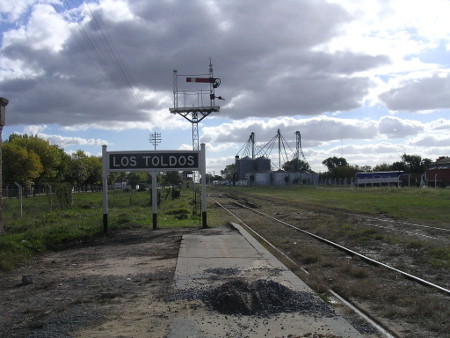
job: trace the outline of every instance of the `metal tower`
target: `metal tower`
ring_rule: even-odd
[[[168,109],[171,113],[180,115],[187,120],[192,123],[192,138],[193,150],[196,151],[200,150],[198,123],[202,121],[206,117],[213,112],[217,112],[220,110],[220,106],[216,106],[215,99],[224,100],[221,96],[216,97],[215,93],[215,89],[219,87],[221,83],[220,79],[213,76],[213,67],[210,58],[209,70],[209,74],[185,75],[178,74],[177,70],[173,70],[173,91],[174,99],[173,101],[174,107]],[[185,78],[185,82],[200,85],[195,88],[187,90],[179,88],[178,81],[179,78]],[[200,76],[207,76],[209,77],[197,77]]]
[[[270,158],[270,156],[276,144],[277,145],[278,159],[278,165],[272,161],[272,164],[280,170],[282,169],[282,162],[284,163],[289,160],[287,149],[293,152],[288,143],[281,134],[280,129],[278,129],[276,135],[259,151],[257,155],[265,156]]]
[[[249,138],[247,141],[239,151],[236,156],[240,156],[241,152],[244,156],[251,156],[251,160],[255,158],[255,145],[256,147],[255,140],[255,133],[253,132],[252,131]]]
[[[216,106],[215,99],[224,100],[221,96],[215,96],[215,89],[219,87],[221,83],[220,78],[215,78],[213,72],[213,67],[210,57],[209,70],[209,74],[183,75],[178,74],[177,70],[173,70],[173,108],[169,108],[170,113],[179,115],[192,123],[192,145],[194,151],[200,151],[199,134],[199,129],[198,124],[212,112],[218,112],[221,106]],[[197,191],[194,184],[198,182],[198,174],[195,170],[192,175],[194,198],[194,208],[193,213],[197,214]],[[179,83],[179,78],[184,78],[185,82]],[[186,86],[190,86],[190,88],[183,88]]]
[[[295,158],[298,160],[300,160],[300,155],[304,162],[307,162],[303,152],[302,150],[301,139],[301,135],[300,131],[296,131],[295,133],[296,137],[296,147]]]

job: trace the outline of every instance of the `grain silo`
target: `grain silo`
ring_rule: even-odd
[[[264,157],[260,157],[256,159],[255,160],[255,168],[256,172],[269,172],[271,169],[271,162],[269,158]]]
[[[238,173],[238,180],[245,180],[248,174],[253,174],[255,170],[254,160],[253,160],[247,156],[239,160],[237,156],[236,159],[236,169]]]

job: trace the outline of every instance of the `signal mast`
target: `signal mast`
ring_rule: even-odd
[[[209,74],[184,75],[178,74],[177,70],[173,70],[173,108],[169,108],[170,113],[179,115],[192,123],[192,141],[193,151],[200,151],[199,136],[199,129],[198,124],[209,115],[214,112],[219,112],[220,106],[216,105],[215,100],[225,100],[220,96],[215,96],[215,89],[219,87],[221,83],[220,78],[214,77],[212,63],[210,57],[209,70]],[[198,182],[197,173],[194,171],[192,176],[194,197],[194,209],[193,213],[196,214],[197,204],[197,192],[194,184]],[[187,85],[179,87],[179,79],[184,79],[184,84],[189,84],[190,89],[183,89]]]
[[[192,138],[193,150],[196,151],[200,150],[198,124],[211,113],[220,111],[220,106],[215,105],[215,99],[224,100],[221,96],[215,96],[215,89],[219,87],[221,83],[220,78],[215,78],[213,74],[213,67],[210,58],[209,70],[209,74],[185,75],[178,74],[177,70],[173,70],[173,108],[169,108],[170,113],[179,115],[192,123]],[[178,85],[178,78],[184,78],[186,83],[196,84],[196,87],[188,90],[180,89]]]

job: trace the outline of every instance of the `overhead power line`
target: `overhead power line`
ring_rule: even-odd
[[[79,32],[81,36],[76,37],[82,47],[87,44],[92,53],[89,54],[91,59],[96,65],[100,66],[101,71],[105,73],[105,75],[110,76],[112,81],[117,88],[128,88],[138,104],[142,105],[143,101],[142,97],[136,92],[136,88],[133,84],[131,77],[124,63],[116,51],[113,41],[106,32],[105,28],[105,24],[100,15],[96,14],[92,7],[88,2],[82,1],[78,4],[74,1],[68,0],[64,0],[64,6],[71,20],[77,22],[79,26]],[[75,18],[73,12],[73,7],[81,8],[88,14],[91,19],[92,26],[98,33],[99,40],[94,39],[93,31],[86,28],[86,24],[83,24],[79,18]]]

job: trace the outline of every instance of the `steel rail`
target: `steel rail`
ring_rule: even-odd
[[[346,213],[347,215],[363,217],[369,219],[377,220],[382,222],[398,224],[403,225],[410,225],[412,226],[425,228],[435,230],[446,232],[450,232],[450,229],[448,229],[421,224],[408,222],[399,221],[397,220],[385,219],[377,217],[370,216],[362,214],[352,213]]]
[[[293,229],[297,231],[301,232],[318,240],[334,247],[340,250],[355,256],[357,256],[366,261],[372,264],[376,265],[381,266],[390,270],[398,273],[405,277],[415,281],[421,284],[429,286],[437,289],[449,295],[450,295],[450,290],[414,275],[413,275],[384,263],[378,261],[339,244],[305,230],[299,228],[288,223],[266,214],[262,212],[249,207],[242,204],[234,200],[232,200],[226,197],[221,197],[231,201],[235,204],[241,207],[261,215]]]
[[[358,315],[369,323],[373,327],[382,335],[387,338],[393,338],[394,336],[374,320],[371,318],[356,306],[351,303],[331,289],[328,289],[329,292],[341,302],[346,306],[352,310]],[[219,202],[215,200],[215,203],[226,211],[234,217],[252,233],[269,246],[281,255],[291,263],[301,269],[304,273],[309,274],[309,272],[301,267],[294,261],[278,248],[248,225],[239,217]]]

